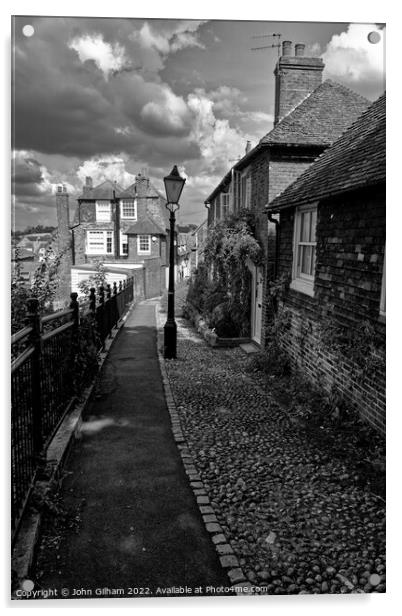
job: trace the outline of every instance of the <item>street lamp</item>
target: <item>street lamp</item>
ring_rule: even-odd
[[[186,180],[180,176],[176,164],[170,174],[164,178],[167,201],[166,207],[170,212],[170,239],[169,262],[168,308],[167,319],[164,328],[164,357],[168,359],[176,358],[177,336],[177,328],[174,317],[174,276],[175,254],[174,240],[175,222],[175,212],[180,207],[178,203]]]

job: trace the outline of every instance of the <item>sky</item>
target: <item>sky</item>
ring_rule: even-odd
[[[278,55],[277,48],[251,49],[276,42],[276,38],[253,38],[265,34],[280,33],[283,39],[307,44],[306,55],[322,56],[325,66],[323,78],[336,80],[373,101],[385,91],[384,58],[385,32],[381,25],[362,23],[330,23],[156,19],[18,16],[13,22],[13,127],[12,131],[13,163],[12,168],[13,226],[18,229],[37,224],[56,225],[55,190],[60,183],[67,185],[72,210],[86,177],[91,176],[95,185],[108,178],[127,188],[139,172],[147,174],[156,188],[164,195],[163,180],[175,163],[186,180],[180,203],[180,223],[201,223],[206,215],[204,201],[238,158],[244,155],[247,140],[254,146],[273,126],[274,94],[274,70]],[[375,31],[380,35],[379,43],[369,43],[368,34]]]

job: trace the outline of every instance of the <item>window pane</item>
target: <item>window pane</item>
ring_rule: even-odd
[[[303,243],[309,241],[310,233],[310,223],[311,213],[309,212],[303,212],[301,216],[301,234],[300,239]]]
[[[312,245],[311,250],[312,254],[311,263],[310,275],[314,276],[315,272],[315,263],[316,247]]]
[[[146,235],[140,235],[139,238],[139,250],[143,252],[148,252],[150,249],[150,236]]]
[[[126,200],[122,201],[122,217],[125,218],[136,218],[136,210],[135,201],[133,200]]]
[[[316,239],[316,233],[317,215],[317,211],[315,208],[311,213],[311,226],[310,241],[315,243]]]
[[[96,202],[96,217],[97,221],[108,222],[111,220],[111,206],[110,202],[104,201],[106,202]]]
[[[301,256],[302,254],[301,261],[301,273],[308,275],[310,275],[311,265],[311,253],[312,247],[310,246],[301,246]]]

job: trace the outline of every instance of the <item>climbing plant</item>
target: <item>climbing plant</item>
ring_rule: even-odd
[[[333,305],[328,305],[318,328],[319,338],[319,345],[330,350],[340,361],[346,361],[351,365],[353,376],[359,378],[363,378],[372,375],[378,367],[382,365],[383,361],[381,355],[384,351],[384,344],[373,323],[368,319],[363,319],[356,323],[353,327],[348,324],[341,323],[336,317]]]
[[[11,279],[11,315],[12,333],[25,326],[26,312],[26,305],[28,298],[33,297],[37,298],[39,302],[39,310],[42,315],[53,311],[53,304],[60,281],[60,262],[64,253],[55,253],[54,248],[48,248],[33,275],[31,284],[28,286],[22,276],[21,265],[18,259],[19,255],[18,247],[15,250],[15,264]]]
[[[201,311],[211,327],[215,329],[218,335],[225,336],[244,336],[249,334],[250,318],[250,301],[251,275],[247,265],[248,261],[258,264],[262,263],[263,255],[262,250],[254,235],[255,224],[253,214],[247,210],[231,216],[209,228],[203,252],[204,258],[204,265],[199,268],[189,288],[188,300],[196,305]]]

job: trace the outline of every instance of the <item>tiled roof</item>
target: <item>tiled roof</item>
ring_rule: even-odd
[[[332,143],[366,110],[370,103],[367,99],[340,84],[331,80],[326,80],[308,96],[292,111],[279,122],[274,128],[261,139],[259,143],[234,165],[233,169],[241,169],[248,165],[252,158],[264,147],[286,145],[327,147]],[[205,202],[212,200],[215,196],[231,178],[230,170],[209,196]]]
[[[166,235],[166,233],[154,220],[147,216],[147,217],[137,222],[128,228],[128,230],[124,233],[128,234],[141,235]]]
[[[260,144],[273,144],[328,145],[334,142],[369,105],[369,101],[360,95],[345,87],[331,80],[326,80],[312,92],[309,96],[284,118],[266,135],[261,139]]]
[[[384,94],[365,111],[350,128],[345,131],[336,142],[321,155],[299,178],[272,201],[268,209],[276,211],[282,208],[312,201],[358,188],[374,185],[385,181],[385,135],[386,113],[386,98]]]
[[[118,198],[133,198],[134,196],[129,190],[125,190],[118,184],[109,180],[105,180],[104,182],[97,186],[81,194],[77,199],[86,199],[90,200],[99,199],[103,199],[110,200],[114,198],[114,192],[117,199]]]

